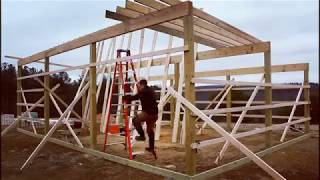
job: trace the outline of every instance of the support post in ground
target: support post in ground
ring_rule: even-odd
[[[192,78],[194,78],[195,71],[194,52],[194,43],[193,28],[193,24],[192,5],[189,11],[189,15],[184,17],[184,45],[188,47],[184,52],[184,61],[185,69],[184,67],[185,87],[185,96],[187,100],[193,104],[195,103],[195,92],[194,88],[195,86],[193,82],[192,83]],[[196,172],[196,151],[191,148],[191,144],[195,142],[195,116],[192,116],[191,112],[187,107],[185,111],[186,121],[186,139],[185,143],[186,153],[185,158],[186,156],[186,173],[189,175],[194,175]]]
[[[90,95],[90,138],[90,146],[92,149],[96,149],[97,143],[97,118],[96,102],[96,66],[91,66],[89,72],[90,70],[90,80],[89,78],[90,84],[90,91],[89,89]],[[97,60],[96,53],[96,43],[92,43],[90,46],[90,63],[96,63],[96,58]]]
[[[50,92],[44,88],[44,121],[45,125],[44,130],[44,134],[47,134],[48,130],[49,132],[49,127],[50,109],[50,101],[49,94]],[[45,75],[44,78],[44,84],[45,86],[50,88],[50,75]],[[45,72],[49,72],[49,57],[46,57],[44,66]]]
[[[22,101],[22,95],[21,97],[22,91],[20,94],[19,90],[21,90],[22,86],[22,82],[21,80],[17,80],[17,103],[21,103]],[[23,68],[20,64],[18,67],[17,75],[18,77],[22,77],[22,72]],[[22,113],[22,107],[17,105],[17,111],[16,115],[17,119],[19,115],[20,117]],[[21,127],[21,121],[19,121],[18,127],[22,128]]]
[[[232,114],[233,113],[229,112],[228,111],[226,119],[226,123],[227,131],[231,132],[232,128]],[[231,108],[232,106],[232,97],[231,88],[227,95],[226,99],[227,101],[226,106],[227,108]],[[226,77],[227,78],[225,79],[230,81],[230,75],[227,75]]]
[[[265,79],[265,83],[271,83],[271,48],[269,43],[269,50],[264,52],[264,67]],[[265,86],[264,92],[265,102],[266,105],[271,105],[272,103],[272,87],[268,86]],[[266,109],[265,112],[265,126],[272,126],[272,109]],[[266,147],[270,147],[272,146],[271,131],[267,131],[265,134],[265,145]]]
[[[309,65],[307,65],[307,67],[304,71],[304,85],[309,85]],[[305,118],[309,118],[310,116],[310,104],[305,104],[304,107],[304,116]],[[304,91],[304,101],[306,101],[310,103],[310,90],[309,88],[305,88]],[[305,131],[307,134],[310,130],[310,121],[305,121]]]

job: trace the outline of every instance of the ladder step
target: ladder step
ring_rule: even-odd
[[[124,84],[136,84],[136,82],[124,82]],[[117,85],[122,85],[122,83],[113,83]]]
[[[127,70],[129,71],[122,71],[122,73],[131,72],[135,73],[135,71],[131,70]],[[117,74],[120,74],[120,72],[117,72]]]
[[[121,115],[119,114],[109,114],[112,115]],[[135,117],[133,116],[127,116],[130,117]]]
[[[119,144],[124,144],[126,142],[116,142],[107,144],[105,145],[108,146]]]
[[[123,95],[125,94],[117,93],[113,93],[112,95],[125,96]],[[136,93],[126,93],[125,95],[134,95]]]
[[[120,110],[115,111],[118,112],[122,112],[123,110],[118,111]],[[141,110],[132,110],[134,111],[143,111]],[[131,110],[127,110],[130,111],[131,111]]]
[[[132,152],[132,155],[137,155],[144,154],[144,151],[135,151],[137,152]]]
[[[141,104],[125,104],[128,106],[139,106]],[[111,104],[111,106],[126,105],[124,104]]]

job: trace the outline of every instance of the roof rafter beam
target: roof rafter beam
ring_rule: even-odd
[[[172,35],[178,37],[183,38],[184,36],[184,32],[183,28],[176,25],[166,22],[161,24],[148,27],[148,28],[164,33]],[[122,8],[122,11],[120,7],[116,9],[120,12],[117,13],[106,10],[106,18],[110,18],[116,20],[122,21],[126,21],[133,18],[136,18],[140,15],[135,13],[137,12],[130,12],[130,10]],[[225,47],[226,46],[213,41],[206,37],[196,34],[194,35],[195,42],[197,42],[210,47],[219,48]]]
[[[247,44],[251,44],[251,42],[225,30],[213,24],[195,16],[193,18],[194,26],[194,30],[197,31],[202,31],[206,32],[206,34],[210,35],[215,38],[228,43],[232,46],[237,46]],[[134,0],[137,2],[144,5],[145,6],[151,8],[155,10],[160,10],[169,6],[155,0]],[[139,4],[126,0],[126,8],[127,8],[131,9],[136,7],[134,6],[139,6]],[[144,7],[143,6],[138,9],[143,9]],[[183,25],[182,21],[181,22]]]
[[[24,65],[36,61],[68,51],[88,45],[92,43],[100,41],[117,36],[123,34],[134,31],[154,25],[160,24],[164,22],[170,21],[176,19],[181,18],[191,13],[192,3],[190,2],[185,2],[154,12],[148,14],[134,19],[130,19],[126,21],[116,25],[102,29],[93,33],[88,34],[73,40],[67,42],[44,51],[40,52],[28,57],[24,58],[17,63],[20,65]]]
[[[262,41],[253,36],[249,34],[244,32],[237,28],[215,17],[197,8],[193,8],[193,15],[198,17],[211,23],[226,30],[239,36],[254,43],[257,43]],[[181,1],[179,0],[159,0],[169,5],[175,5],[181,3]]]

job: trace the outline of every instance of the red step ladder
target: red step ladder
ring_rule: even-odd
[[[133,78],[134,82],[135,85],[137,82],[137,78],[132,60],[133,59],[130,59],[123,63],[124,62],[116,62],[114,67],[114,71],[112,83],[111,88],[111,93],[113,96],[115,89],[115,87],[119,85],[122,89],[124,94],[120,94],[120,92],[118,92],[117,96],[124,96],[129,94],[133,92],[130,87],[130,85],[134,83],[129,82],[129,78],[128,74],[129,70],[129,62],[131,66],[131,71],[133,74]],[[119,104],[122,102],[118,102],[118,105],[123,106],[123,112],[120,112],[120,115],[123,115],[124,119],[125,133],[124,132],[125,140],[125,147],[128,152],[129,156],[129,159],[133,160],[132,146],[131,137],[131,133],[129,127],[129,111],[128,109],[129,105],[127,101],[128,100],[122,100],[124,104]],[[103,151],[105,152],[107,146],[108,146],[107,142],[110,123],[110,119],[112,110],[111,105],[112,107],[112,99],[109,102],[108,106],[109,112],[108,112],[106,121],[105,126],[105,137],[103,147]],[[121,58],[121,53],[126,53],[126,56],[130,56],[130,50],[121,49],[117,49],[117,58]],[[120,83],[116,83],[116,79],[121,82]],[[111,97],[108,98],[112,98],[112,96]]]

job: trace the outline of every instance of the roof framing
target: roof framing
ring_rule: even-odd
[[[117,20],[122,21],[122,23],[109,27],[100,30],[83,36],[30,56],[20,59],[17,65],[24,65],[33,62],[68,51],[88,45],[92,43],[108,39],[123,34],[145,28],[149,28],[160,32],[183,38],[184,32],[183,21],[179,19],[191,13],[192,9],[194,26],[194,38],[195,42],[218,49],[253,44],[263,42],[258,39],[219,19],[197,8],[193,8],[191,2],[182,2],[178,0],[135,0],[135,2],[126,0],[125,8],[121,7],[117,7],[117,12],[106,11],[106,17]]]
[[[165,22],[183,17],[190,14],[192,7],[192,2],[184,2],[158,11],[152,12],[144,16],[139,17],[134,19],[130,19],[128,20],[110,27],[105,28],[101,30],[97,31],[67,42],[44,51],[40,52],[28,57],[21,59],[18,63],[18,65],[22,65],[30,63],[36,61],[68,51],[88,45],[92,43],[100,41],[117,36],[123,34],[137,30]]]

